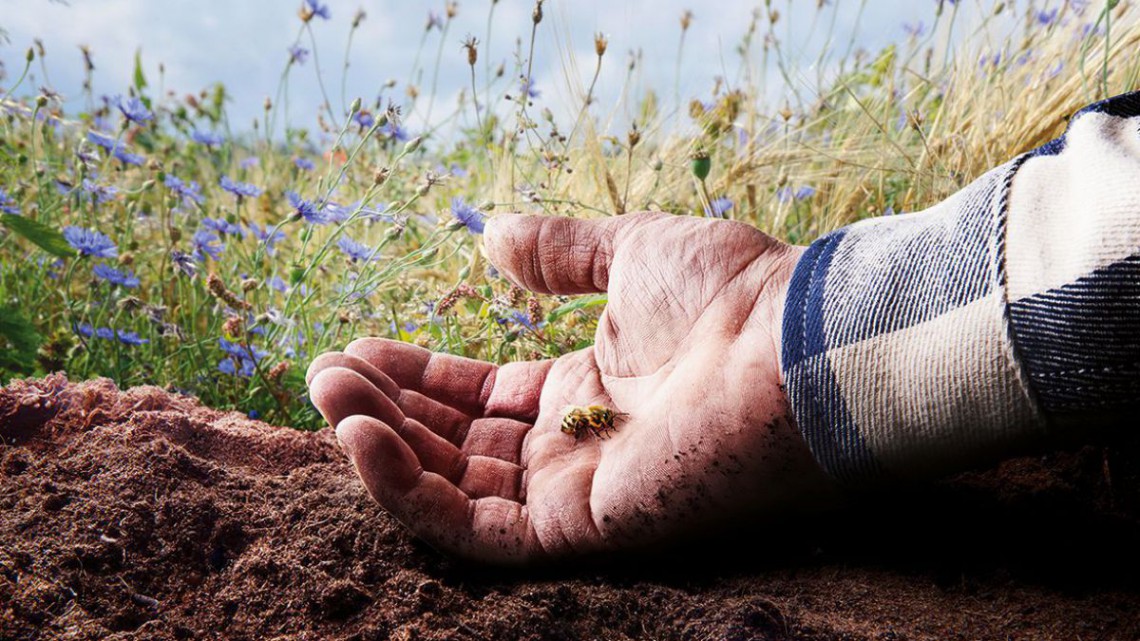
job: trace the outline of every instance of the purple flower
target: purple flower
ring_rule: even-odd
[[[314,16],[318,16],[325,20],[329,20],[331,16],[328,6],[320,4],[319,0],[305,0],[306,5],[308,6],[309,10]]]
[[[303,65],[307,59],[310,51],[298,45],[294,44],[288,48],[288,52],[290,55],[290,63],[293,64]]]
[[[122,147],[122,143],[111,137],[97,131],[89,131],[87,134],[87,141],[100,147],[109,152],[112,152]]]
[[[113,152],[114,157],[125,165],[141,166],[145,160],[143,156],[127,152],[123,147],[117,147]]]
[[[379,132],[390,137],[392,139],[399,142],[403,142],[409,140],[409,135],[405,129],[392,121],[390,119],[385,125],[380,128]]]
[[[289,290],[288,285],[279,275],[274,275],[269,279],[268,283],[271,288],[279,292],[285,293]]]
[[[353,261],[367,262],[380,259],[375,250],[346,236],[343,236],[339,239],[337,244],[341,251]]]
[[[238,197],[239,199],[244,197],[255,198],[261,195],[262,190],[254,185],[231,180],[227,175],[223,175],[220,180],[219,183],[222,188]]]
[[[90,323],[84,322],[74,326],[74,331],[79,335],[87,338],[91,338],[94,333],[94,328]]]
[[[474,234],[482,234],[484,231],[486,216],[475,208],[467,204],[462,198],[457,197],[452,199],[451,204],[451,213],[468,231]]]
[[[916,38],[920,37],[925,34],[926,28],[922,20],[915,23],[903,23],[903,31],[910,36]]]
[[[1044,10],[1038,11],[1035,16],[1037,23],[1043,26],[1047,26],[1051,25],[1056,21],[1058,14],[1058,8],[1054,8],[1048,11]]]
[[[92,271],[95,276],[113,284],[127,288],[137,288],[140,283],[139,279],[130,270],[124,271],[119,270],[103,263],[100,263],[94,267]]]
[[[816,193],[816,189],[810,186],[805,185],[793,191],[792,186],[785,186],[776,191],[777,199],[781,202],[787,202],[793,200],[797,201],[807,199],[811,197]]]
[[[296,193],[287,190],[286,195],[291,205],[294,209],[294,216],[305,220],[310,223],[320,225],[329,223],[331,220],[326,213],[320,211],[314,203],[303,199]]]
[[[128,122],[133,122],[141,125],[153,119],[153,114],[149,111],[144,103],[138,97],[131,97],[124,101],[121,96],[115,98],[116,106]]]
[[[293,160],[295,166],[302,170],[309,171],[313,171],[315,168],[315,164],[310,160],[306,158],[302,157],[295,157]]]
[[[137,332],[131,331],[118,330],[117,333],[120,342],[127,345],[136,346],[149,343],[149,339],[141,339]]]
[[[119,190],[112,186],[107,186],[99,185],[88,179],[82,180],[82,190],[90,194],[96,203],[101,204],[112,201]]]
[[[259,158],[255,157],[248,157],[239,162],[239,167],[242,169],[250,169],[259,165]]]
[[[278,229],[271,229],[268,224],[264,226],[259,226],[255,223],[248,223],[248,226],[255,238],[266,245],[266,250],[269,255],[273,257],[275,250],[275,244],[285,239],[285,234]]]
[[[530,77],[524,77],[520,79],[520,92],[524,94],[528,98],[537,98],[541,96],[541,92],[534,88],[533,81]]]
[[[17,215],[21,214],[19,208],[16,202],[11,198],[3,187],[0,187],[0,212],[8,214]]]
[[[178,250],[172,250],[171,257],[173,267],[188,277],[192,278],[197,275],[198,267],[197,262],[194,257]]]
[[[224,137],[219,134],[195,129],[190,136],[193,141],[208,147],[219,146],[224,143]]]
[[[116,258],[118,254],[116,245],[109,237],[97,231],[84,229],[70,225],[64,229],[63,236],[70,245],[81,254],[102,258]]]
[[[115,333],[111,328],[107,327],[102,327],[95,330],[95,337],[106,340],[111,340],[115,338]]]
[[[183,202],[192,201],[199,203],[203,203],[203,198],[200,192],[200,187],[196,181],[185,182],[171,174],[167,174],[164,180],[165,185],[182,198]]]
[[[353,117],[354,121],[363,129],[371,128],[375,123],[375,118],[372,113],[366,110],[359,110]]]
[[[215,260],[219,260],[221,252],[225,249],[225,245],[215,233],[207,230],[198,230],[191,241],[194,247],[193,257],[197,261],[202,263],[207,255]]]
[[[732,209],[734,205],[732,200],[726,197],[721,197],[713,200],[705,209],[705,213],[706,217],[715,218],[725,218],[728,211]]]
[[[207,229],[212,230],[224,235],[227,234],[240,237],[244,235],[240,226],[220,218],[203,218],[202,225]]]

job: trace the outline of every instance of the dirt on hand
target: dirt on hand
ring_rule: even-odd
[[[862,500],[841,512],[715,534],[653,557],[524,572],[458,564],[419,544],[367,496],[329,429],[309,434],[206,408],[192,399],[147,386],[121,392],[107,379],[77,384],[57,374],[0,389],[0,639],[687,639],[940,640],[957,639],[1140,639],[1140,569],[1132,550],[1140,541],[1140,439],[1015,460],[944,482]]]

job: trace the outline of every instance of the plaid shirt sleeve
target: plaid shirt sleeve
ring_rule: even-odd
[[[797,264],[785,304],[781,366],[794,419],[819,464],[842,483],[864,483],[890,478],[929,477],[993,459],[1043,441],[1048,435],[1112,422],[1140,409],[1140,95],[1139,91],[1092,105],[1074,115],[1064,136],[988,172],[955,195],[925,212],[864,220],[816,240]]]

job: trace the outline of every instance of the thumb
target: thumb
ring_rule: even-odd
[[[488,220],[485,227],[484,244],[488,257],[494,266],[515,284],[538,293],[566,295],[603,292],[607,289],[611,264],[614,256],[615,238],[646,217],[642,215],[633,214],[626,216],[592,220],[555,216],[527,215],[499,215]]]

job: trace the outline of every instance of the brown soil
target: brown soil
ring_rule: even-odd
[[[416,542],[367,497],[328,430],[306,434],[202,407],[197,401],[148,387],[120,392],[106,379],[73,385],[58,375],[0,389],[0,639],[814,639],[1140,639],[1140,567],[1132,550],[1140,541],[1140,438],[1008,462],[997,468],[857,504],[841,513],[719,535],[651,557],[521,574],[455,564]]]

